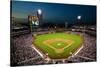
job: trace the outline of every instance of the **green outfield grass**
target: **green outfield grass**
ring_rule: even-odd
[[[73,53],[79,48],[80,48],[81,45],[83,41],[82,37],[78,35],[74,34],[60,33],[55,33],[51,34],[44,34],[35,36],[36,39],[33,41],[33,44],[40,50],[45,54],[48,53],[48,56],[52,59],[60,59],[69,57],[71,54],[72,53]]]

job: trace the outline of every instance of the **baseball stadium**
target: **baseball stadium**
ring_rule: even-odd
[[[95,62],[96,60],[96,8],[95,6],[83,5],[64,4],[51,3],[33,2],[15,1],[11,1],[11,6],[12,4],[11,11],[12,12],[11,19],[11,30],[10,35],[11,41],[10,50],[10,56],[11,66],[18,66],[35,65],[54,64],[76,63],[83,62]],[[22,7],[22,6],[26,6],[27,7]]]

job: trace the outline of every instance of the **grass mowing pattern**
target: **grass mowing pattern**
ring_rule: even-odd
[[[81,45],[81,44],[83,40],[81,36],[74,34],[60,33],[54,33],[52,34],[44,34],[36,36],[36,38],[34,42],[33,40],[33,44],[37,47],[44,53],[48,53],[49,57],[53,59],[60,59],[69,57],[71,55],[70,52],[74,53]],[[74,42],[72,43],[71,44],[71,45],[67,47],[66,46],[69,44],[64,43],[66,42],[60,41],[53,42],[47,45],[43,43],[44,41],[52,39],[60,39],[58,38],[62,39],[67,40],[65,41],[70,40]],[[63,48],[60,50],[64,50],[61,52],[59,52],[60,48]],[[54,50],[56,50],[60,53],[58,53]],[[66,48],[64,48],[65,46]]]

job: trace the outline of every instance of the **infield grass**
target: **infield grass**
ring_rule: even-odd
[[[74,34],[60,33],[55,33],[51,34],[46,34],[38,35],[34,38],[36,38],[33,42],[34,45],[44,53],[46,53],[44,54],[48,53],[48,56],[52,59],[60,59],[69,57],[71,54],[72,53],[74,53],[81,45],[83,41],[82,37],[78,35]]]

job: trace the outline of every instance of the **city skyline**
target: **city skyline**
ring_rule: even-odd
[[[86,23],[90,23],[91,25],[91,23],[95,24],[96,22],[96,6],[83,5],[79,5],[65,4],[50,3],[35,2],[31,2],[17,1],[12,1],[12,16],[15,17],[20,18],[27,19],[27,17],[29,14],[34,15],[38,9],[41,9],[43,14],[43,21],[54,22],[66,22],[66,21],[70,23],[75,23],[77,21],[77,17],[80,16],[81,16],[81,21]]]

